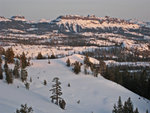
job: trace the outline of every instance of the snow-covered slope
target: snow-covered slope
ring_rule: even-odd
[[[16,108],[20,108],[20,105],[23,104],[27,103],[28,105],[33,107],[34,113],[93,113],[111,113],[113,106],[117,101],[119,96],[121,96],[123,101],[127,100],[128,97],[132,97],[131,98],[133,102],[134,106],[139,108],[140,113],[145,113],[145,112],[147,108],[150,112],[150,101],[143,99],[144,98],[139,99],[139,96],[117,84],[113,82],[107,80],[100,76],[96,78],[91,75],[84,75],[83,73],[83,69],[82,71],[79,75],[75,75],[72,71],[72,69],[67,67],[65,61],[66,63],[67,58],[65,58],[61,59],[51,60],[51,65],[50,63],[49,65],[47,60],[32,60],[31,63],[34,64],[27,68],[28,73],[29,77],[28,78],[32,77],[32,83],[30,83],[30,87],[29,91],[25,89],[25,87],[23,83],[22,84],[20,80],[15,80],[13,85],[9,85],[3,80],[2,82],[0,79],[0,113],[11,113],[15,112]],[[49,89],[51,89],[52,84],[51,80],[55,77],[59,77],[62,84],[62,88],[63,94],[62,96],[65,100],[67,104],[66,105],[66,109],[62,111],[59,107],[54,104],[52,104],[49,97],[51,96],[51,92],[49,92]],[[77,60],[82,62],[84,57],[80,55],[75,54],[75,55],[68,57],[71,59],[71,63]],[[47,86],[44,86],[43,83],[44,80],[47,80]],[[69,82],[71,86],[71,87],[66,86]],[[78,100],[80,100],[80,104],[76,104]],[[96,60],[92,59],[90,59],[94,62],[96,62]],[[19,86],[19,88],[16,87]]]

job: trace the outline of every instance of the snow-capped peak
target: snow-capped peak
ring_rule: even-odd
[[[11,19],[17,21],[26,21],[25,17],[23,16],[12,16]]]
[[[107,16],[105,17],[96,17],[95,15],[89,16],[90,15],[86,16],[72,15],[67,15],[65,16],[60,16],[55,20],[52,21],[52,23],[55,23],[61,27],[63,26],[66,31],[71,31],[78,32],[79,30],[79,28],[85,29],[89,28],[87,29],[97,29],[114,28],[131,29],[138,29],[140,26],[137,24],[131,23],[125,20],[120,19],[116,18],[112,18]]]
[[[49,23],[51,21],[46,19],[42,19],[38,22],[41,23]]]
[[[0,22],[3,21],[11,21],[11,20],[6,18],[2,16],[0,16]]]

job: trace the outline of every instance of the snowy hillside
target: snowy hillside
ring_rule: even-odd
[[[4,80],[0,80],[0,113],[11,113],[15,112],[17,108],[19,108],[21,104],[23,104],[27,103],[28,105],[33,107],[34,113],[93,113],[111,113],[113,108],[114,103],[116,103],[118,99],[119,96],[121,96],[123,101],[127,100],[128,97],[132,97],[131,98],[135,107],[138,107],[140,113],[145,113],[145,112],[147,108],[150,112],[150,101],[147,100],[140,97],[140,100],[138,95],[132,92],[113,82],[107,80],[100,76],[96,78],[91,75],[84,75],[83,70],[82,71],[79,75],[73,74],[72,69],[67,67],[66,64],[67,57],[60,59],[50,60],[51,64],[48,64],[48,60],[32,60],[31,62],[31,66],[27,68],[28,74],[28,82],[30,77],[32,77],[32,83],[30,83],[30,89],[26,91],[24,84],[19,80],[15,80],[13,84],[12,85],[8,85]],[[63,95],[61,96],[65,99],[66,103],[66,109],[64,110],[60,109],[59,107],[54,104],[51,103],[50,98],[51,94],[50,90],[52,85],[52,79],[55,77],[59,77],[62,84],[62,89]],[[84,58],[83,56],[76,54],[74,55],[69,57],[71,61],[71,62],[78,61],[82,62]],[[43,85],[43,80],[47,80],[47,86]],[[91,61],[96,63],[97,61],[98,60],[92,59],[90,59]],[[70,87],[67,87],[68,83],[70,83]],[[78,105],[77,101],[79,100],[81,101]],[[19,88],[16,87],[19,86]]]

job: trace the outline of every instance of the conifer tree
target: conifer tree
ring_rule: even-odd
[[[0,79],[2,80],[3,79],[3,75],[2,64],[0,64]]]
[[[54,102],[57,106],[58,105],[63,109],[65,109],[66,101],[65,103],[64,99],[61,98],[62,93],[61,90],[61,85],[60,87],[61,83],[60,81],[59,83],[59,78],[57,77],[55,77],[52,82],[56,83],[52,85],[53,88],[49,91],[52,91],[52,96],[50,97],[53,104]]]
[[[23,67],[23,69],[27,67],[28,65],[27,59],[25,54],[24,51],[20,57],[20,63],[22,69]]]
[[[74,68],[73,69],[75,74],[79,74],[77,73],[81,72],[81,68],[80,63],[76,61],[74,64]]]
[[[37,59],[43,59],[43,56],[40,51],[37,56]]]
[[[113,110],[112,109],[112,113],[139,113],[138,110],[138,108],[135,109],[135,111],[131,100],[130,97],[129,97],[127,101],[124,102],[124,105],[122,105],[121,98],[120,96],[118,102],[117,107],[115,103]]]
[[[123,105],[122,104],[121,97],[119,96],[118,104],[117,109],[118,109],[118,113],[122,113],[123,109],[122,110]]]
[[[33,113],[33,111],[32,107],[28,107],[26,103],[25,105],[21,105],[21,108],[18,110],[17,108],[16,113]]]
[[[44,81],[44,85],[47,85],[47,81],[45,79]]]
[[[107,69],[106,64],[104,61],[100,60],[99,62],[100,72],[101,76],[102,74],[103,76],[106,71],[106,67]]]
[[[21,78],[22,82],[26,81],[27,79],[28,74],[26,70],[25,69],[21,69]]]
[[[8,71],[8,67],[7,60],[5,58],[5,63],[4,65],[5,73],[7,69]]]
[[[84,66],[84,74],[87,75],[88,74],[86,66]]]
[[[19,64],[18,59],[15,63],[14,70],[13,69],[13,74],[15,78],[19,78],[20,77],[19,70]]]
[[[55,100],[55,104],[58,105],[59,100],[63,98],[59,97],[62,95],[61,88],[60,84],[61,86],[61,82],[59,82],[59,78],[55,77],[52,82],[56,83],[55,84],[51,86],[54,87],[49,91],[53,91],[52,92],[53,95],[49,98],[53,99],[50,101],[54,102]]]
[[[30,76],[30,82],[32,82],[32,78]]]
[[[12,48],[8,48],[5,53],[5,59],[6,59],[8,63],[13,63],[14,61],[14,52]]]
[[[5,49],[2,50],[2,55],[5,55]]]
[[[2,64],[1,54],[0,57],[0,64]]]
[[[0,55],[0,79],[3,79],[3,73],[2,64],[2,60]]]
[[[114,108],[112,112],[113,113],[118,113],[117,107],[116,104],[114,104]]]
[[[6,69],[8,70],[5,70],[6,77],[6,81],[8,84],[12,84],[13,82],[12,70]]]
[[[70,59],[68,58],[66,62],[68,67],[70,67]]]
[[[25,84],[26,89],[29,90],[30,86],[30,85],[27,81]]]
[[[139,113],[137,107],[134,112],[135,113]]]
[[[133,110],[133,105],[131,100],[130,97],[129,97],[126,103],[127,105],[128,112],[131,113],[135,110]]]
[[[53,59],[57,58],[56,57],[53,52],[50,58]]]
[[[89,59],[88,55],[86,55],[84,59],[84,65],[85,63],[88,67],[92,64],[91,63]]]

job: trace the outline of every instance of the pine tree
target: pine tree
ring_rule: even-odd
[[[26,70],[25,69],[21,69],[21,78],[22,82],[26,81],[27,79],[28,74]]]
[[[130,97],[129,97],[126,103],[127,103],[127,105],[128,113],[133,113],[133,105],[131,100]]]
[[[124,113],[128,113],[128,107],[127,102],[124,102],[123,111]]]
[[[87,75],[88,74],[86,66],[84,66],[84,74]]]
[[[98,77],[98,70],[96,69],[94,69],[93,72],[94,77]]]
[[[112,112],[113,113],[118,113],[117,107],[116,104],[114,104],[114,108]]]
[[[6,81],[8,84],[12,84],[13,82],[12,70],[6,69],[8,70],[5,70],[6,77]]]
[[[101,60],[99,61],[100,73],[103,77],[105,72],[106,72],[106,67],[107,69],[106,64],[104,61]]]
[[[2,50],[2,55],[5,55],[5,49]]]
[[[92,64],[91,63],[89,59],[88,55],[86,55],[84,59],[84,65],[85,63],[88,67]]]
[[[138,108],[136,108],[134,112],[135,113],[139,113],[138,110]]]
[[[150,100],[150,79],[149,77],[148,82],[147,90],[149,97]]]
[[[25,84],[26,89],[29,90],[30,86],[30,85],[27,81]]]
[[[2,64],[1,54],[0,57],[0,64]]]
[[[53,52],[50,58],[53,59],[57,58],[56,57]]]
[[[50,101],[54,102],[55,100],[55,104],[58,105],[59,100],[63,98],[59,97],[62,95],[61,88],[60,84],[61,86],[61,82],[59,82],[59,78],[55,77],[52,82],[56,83],[55,84],[51,86],[54,87],[49,91],[53,91],[52,92],[53,95],[49,98],[53,99]]]
[[[6,58],[8,63],[13,63],[14,61],[14,52],[12,48],[8,48],[5,53],[5,60]]]
[[[32,81],[32,77],[30,77],[30,84]]]
[[[44,81],[44,85],[47,85],[47,81],[45,79]]]
[[[19,64],[18,59],[15,63],[14,70],[13,71],[13,75],[16,77],[14,78],[19,78],[20,77],[19,70]]]
[[[70,59],[68,58],[66,62],[68,67],[70,67]]]
[[[120,95],[119,98],[118,103],[117,110],[118,108],[118,113],[122,113],[123,109],[122,107],[123,107]]]
[[[125,101],[124,105],[122,105],[121,98],[120,96],[118,102],[117,107],[115,103],[114,108],[112,111],[112,113],[139,113],[138,110],[138,108],[135,109],[135,111],[131,100],[130,97],[129,97],[127,101]]]
[[[76,61],[74,64],[74,68],[73,69],[75,74],[79,74],[77,73],[81,72],[81,68],[80,63]]]
[[[43,59],[44,58],[42,54],[41,53],[40,51],[37,56],[37,59]]]
[[[61,85],[60,87],[61,83],[60,81],[59,83],[59,78],[57,77],[55,77],[52,82],[56,83],[52,85],[53,88],[49,91],[52,91],[52,96],[50,97],[52,102],[56,104],[57,105],[58,105],[63,109],[65,109],[66,102],[64,101],[65,100],[60,97],[62,94],[61,89]]]
[[[25,54],[24,51],[20,57],[20,63],[22,69],[23,67],[23,69],[27,67],[28,65],[27,59]]]
[[[32,107],[27,107],[27,104],[23,105],[20,106],[22,107],[18,110],[17,108],[16,113],[33,113],[33,111]]]
[[[4,67],[5,71],[8,70],[8,66],[6,58],[5,61]]]
[[[2,64],[2,60],[0,55],[0,79],[3,79],[3,73]]]
[[[2,64],[0,64],[0,79],[2,80],[3,79],[3,75]]]

